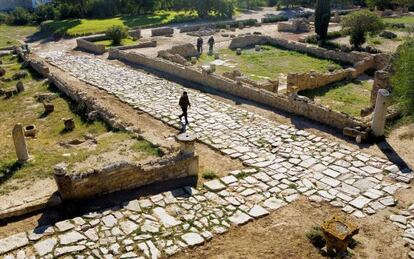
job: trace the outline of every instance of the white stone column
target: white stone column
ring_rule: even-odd
[[[29,160],[29,156],[25,139],[23,126],[20,124],[16,124],[13,129],[12,134],[15,147],[16,153],[18,160],[20,163],[24,163],[28,161]]]
[[[193,135],[185,132],[176,136],[177,141],[180,143],[180,151],[181,155],[193,157],[194,159],[191,163],[188,168],[188,175],[191,176],[198,176],[199,167],[198,156],[196,156],[195,152],[195,148],[196,136]]]
[[[372,129],[374,136],[379,137],[383,136],[384,132],[386,117],[388,102],[390,95],[389,91],[385,89],[382,89],[378,90],[376,102],[374,111],[373,116],[372,125]]]

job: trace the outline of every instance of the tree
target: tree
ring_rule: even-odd
[[[128,30],[127,28],[123,26],[116,25],[107,29],[106,34],[106,36],[110,38],[112,40],[112,44],[115,45],[120,45],[120,44],[122,40],[123,39],[128,37]]]
[[[331,13],[330,0],[317,0],[316,2],[315,15],[315,30],[317,34],[319,39],[323,41],[325,40],[327,35]]]
[[[391,78],[391,82],[393,86],[393,96],[394,100],[398,103],[405,115],[411,116],[414,115],[414,66],[411,64],[414,64],[414,39],[411,38],[398,48],[393,62],[393,66],[394,74]]]
[[[13,24],[18,25],[24,25],[29,23],[33,20],[33,16],[27,9],[19,7],[17,7],[11,14],[11,20]]]
[[[380,17],[376,13],[366,10],[361,10],[352,13],[346,16],[342,24],[343,28],[350,31],[350,38],[351,36],[350,42],[354,47],[358,49],[363,44],[366,42],[366,37],[368,33],[372,35],[378,34],[380,32],[384,29],[384,25]]]
[[[372,8],[376,7],[380,10],[384,10],[389,8],[391,4],[391,0],[366,0],[368,6]]]

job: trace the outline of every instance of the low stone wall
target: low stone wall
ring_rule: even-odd
[[[50,72],[49,69],[49,68],[46,63],[41,58],[34,54],[30,54],[29,58],[28,59],[32,68],[41,75],[46,78],[48,77]]]
[[[287,78],[287,92],[292,93],[309,89],[313,89],[321,87],[337,82],[353,78],[354,69],[344,69],[346,70],[341,69],[341,70],[330,73],[319,73],[315,72],[303,73],[288,73]]]
[[[170,27],[163,27],[159,28],[156,28],[151,30],[151,34],[153,37],[156,36],[166,36],[174,34],[174,29]]]
[[[314,89],[345,80],[355,79],[369,69],[374,68],[374,57],[368,57],[360,61],[355,64],[353,68],[343,69],[329,73],[319,73],[315,72],[301,73],[288,73],[287,78],[287,82],[288,92],[295,92],[310,89]]]
[[[101,44],[96,44],[92,42],[86,40],[82,38],[79,38],[75,41],[77,41],[77,48],[96,54],[100,55],[105,53],[106,51],[105,45]]]
[[[346,52],[329,50],[313,45],[306,44],[294,41],[291,41],[279,38],[274,38],[269,36],[257,35],[247,35],[235,38],[234,38],[230,44],[229,48],[233,50],[240,48],[244,48],[251,47],[256,45],[260,45],[267,44],[274,46],[311,55],[319,58],[328,59],[343,63],[355,65],[357,62],[361,61],[365,58],[372,56],[369,53],[353,52],[348,53]]]
[[[240,22],[241,24],[249,26],[254,25],[258,23],[259,22],[255,19],[247,19],[243,20],[231,21],[227,21],[212,23],[207,23],[195,25],[184,26],[179,28],[180,33],[184,33],[189,32],[198,31],[203,28],[213,28],[211,29],[220,28],[226,28],[226,26],[235,27],[239,27]]]
[[[154,160],[147,164],[142,165],[125,162],[121,162],[109,165],[104,168],[96,170],[97,169],[86,172],[66,172],[60,168],[59,172],[55,174],[55,178],[59,192],[63,200],[73,200],[90,198],[118,191],[132,189],[159,182],[188,177],[193,177],[197,176],[198,158],[194,153],[184,155],[180,153]]]
[[[117,50],[110,50],[110,57],[135,65],[146,67],[171,75],[175,77],[195,83],[249,100],[274,108],[300,115],[336,128],[341,130],[346,127],[366,126],[364,123],[346,114],[334,111],[328,108],[313,102],[306,98],[295,95],[286,96],[274,93],[261,89],[256,88],[243,83],[238,83],[232,80],[216,74],[210,74],[198,68],[184,66],[159,58],[151,58],[138,53],[129,53]]]
[[[155,40],[151,41],[142,42],[138,44],[125,46],[113,47],[114,49],[123,50],[134,49],[141,48],[145,48],[156,47],[157,45],[157,41],[153,41]]]

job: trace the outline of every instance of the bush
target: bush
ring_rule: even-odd
[[[36,21],[40,24],[42,22],[48,20],[53,20],[59,16],[58,14],[58,10],[54,8],[54,6],[50,4],[43,4],[41,5],[40,5],[36,8],[34,13]]]
[[[33,21],[33,15],[27,10],[25,8],[17,7],[11,14],[11,23],[15,24],[16,25],[25,25]]]
[[[323,232],[321,227],[319,226],[314,226],[307,234],[306,232],[306,236],[311,243],[317,248],[320,249],[324,247],[326,243],[326,242],[323,236]]]
[[[114,16],[119,13],[118,7],[114,0],[91,0],[93,1],[88,2],[87,11],[86,10],[87,17],[92,17],[101,18]]]
[[[202,177],[207,180],[210,180],[218,178],[218,177],[215,172],[208,170],[207,170],[202,173]]]
[[[393,86],[393,93],[394,99],[398,104],[401,108],[404,114],[408,116],[414,116],[414,66],[411,64],[414,64],[414,39],[410,39],[398,48],[395,57],[393,61],[393,68],[395,72],[391,79],[391,82]]]
[[[6,13],[0,12],[0,24],[4,24],[9,23],[10,19],[10,16]]]
[[[282,15],[277,15],[273,16],[262,18],[262,23],[274,23],[283,21],[287,21],[290,19],[286,16]]]
[[[385,27],[380,17],[376,13],[366,10],[360,10],[362,11],[357,11],[350,14],[350,15],[346,16],[342,24],[343,28],[349,30],[351,36],[350,43],[356,48],[360,48],[360,46],[366,42],[366,37],[369,32],[372,36],[373,35],[377,34],[382,31]]]
[[[109,28],[106,32],[106,36],[110,38],[111,41],[112,39],[113,45],[119,45],[123,39],[128,37],[128,30],[126,27],[117,25]]]

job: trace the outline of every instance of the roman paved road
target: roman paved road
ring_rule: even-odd
[[[119,65],[87,55],[76,56],[62,52],[41,53],[52,64],[68,72],[79,79],[109,92],[129,104],[172,126],[178,126],[178,99],[184,90],[188,91],[193,106],[190,110],[190,130],[197,134],[201,141],[219,150],[225,155],[242,160],[250,169],[231,172],[228,176],[208,182],[199,190],[189,187],[127,202],[119,207],[93,212],[89,214],[0,240],[0,254],[7,254],[7,258],[36,256],[48,258],[73,253],[90,258],[96,257],[115,258],[158,258],[163,255],[171,255],[182,249],[204,243],[219,234],[229,231],[231,227],[247,223],[255,218],[262,217],[296,200],[301,194],[316,202],[324,200],[356,217],[366,217],[395,204],[394,195],[397,189],[406,187],[413,174],[401,174],[398,167],[386,160],[378,158],[289,126],[278,124],[263,117],[216,100],[199,91],[187,89],[180,85],[126,66]]]

